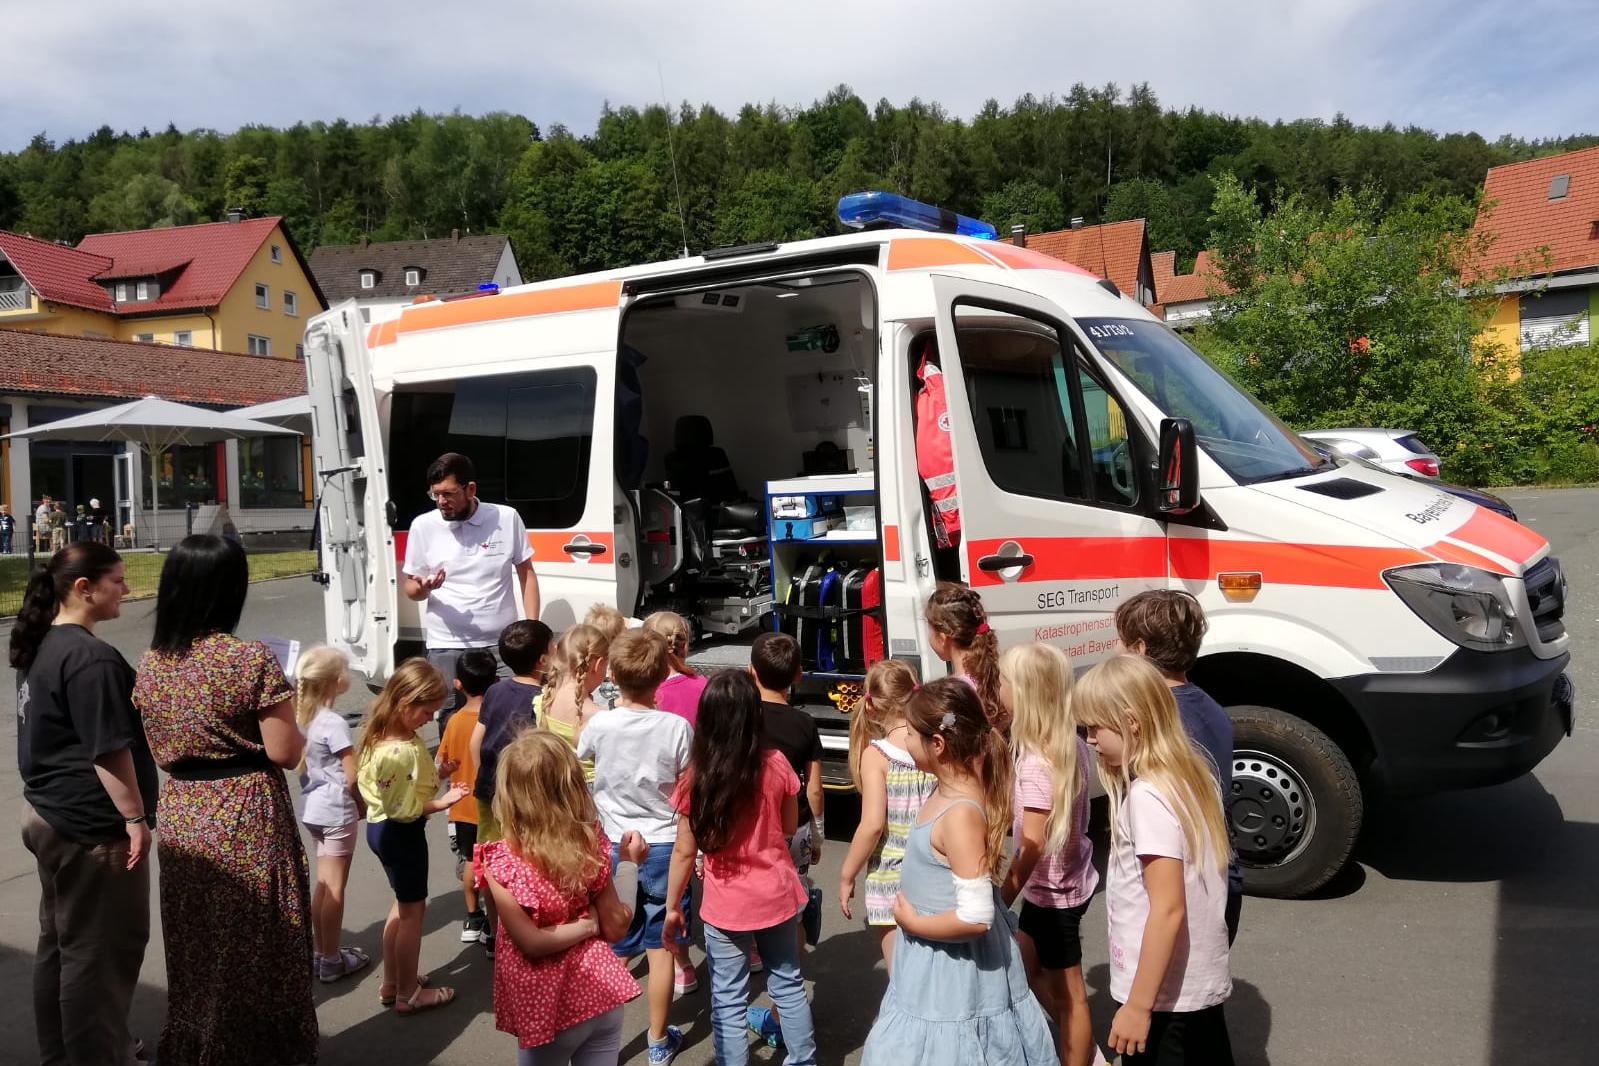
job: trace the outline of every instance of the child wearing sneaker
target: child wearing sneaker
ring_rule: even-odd
[[[452,763],[457,766],[449,781],[470,790],[474,787],[477,767],[470,750],[470,740],[479,720],[483,695],[496,679],[497,664],[493,655],[482,649],[469,649],[457,657],[454,686],[467,700],[450,716],[436,752],[436,767]],[[477,802],[470,793],[447,811],[450,844],[457,857],[465,907],[460,940],[464,943],[478,943],[488,932],[487,921],[480,905],[472,863],[478,828]]]
[[[320,645],[304,652],[296,662],[295,695],[296,718],[306,738],[303,760],[299,769],[301,818],[316,844],[316,883],[312,898],[313,959],[319,980],[331,983],[369,966],[370,958],[358,948],[340,946],[345,889],[365,807],[357,787],[355,749],[347,723],[332,705],[349,687],[347,656],[339,649]]]
[[[675,984],[686,992],[698,987],[687,954],[685,935],[663,939],[664,918],[669,902],[667,881],[679,817],[671,797],[688,762],[692,730],[683,718],[654,708],[655,692],[668,675],[668,647],[663,637],[636,628],[619,634],[608,648],[609,670],[620,694],[616,708],[595,715],[578,735],[577,758],[592,759],[595,768],[592,791],[607,837],[619,843],[628,833],[638,833],[649,848],[639,867],[632,922],[626,935],[612,947],[624,959],[643,951],[647,957],[649,1022],[648,1061],[654,1066],[671,1062],[682,1042],[681,1031],[666,1024]],[[675,901],[680,909],[688,908],[688,890],[683,884]]]
[[[705,853],[701,912],[712,980],[712,1027],[715,1061],[723,1066],[743,1066],[748,1060],[746,1025],[757,1027],[769,1044],[785,1043],[789,1066],[803,1066],[817,1061],[813,1021],[800,970],[799,915],[806,897],[784,839],[797,828],[799,781],[783,755],[765,744],[760,695],[752,678],[745,671],[723,670],[712,677],[702,698],[689,769],[672,799],[681,814],[671,861],[664,931],[669,940],[686,929],[686,917],[678,901],[684,896],[697,851]],[[758,943],[768,971],[767,989],[782,1014],[782,1032],[768,1026],[769,1014],[761,1008],[749,1008],[749,949]]]
[[[575,755],[563,739],[544,730],[523,731],[500,756],[494,805],[504,836],[478,849],[478,876],[485,891],[496,898],[498,917],[509,945],[499,952],[494,963],[493,1004],[497,1028],[519,1038],[518,1066],[577,1063],[587,1066],[615,1066],[619,1058],[624,1004],[639,994],[638,986],[622,961],[604,943],[624,935],[633,916],[612,882],[612,846],[599,825],[597,812]],[[619,842],[623,871],[631,872],[647,849],[636,833]]]

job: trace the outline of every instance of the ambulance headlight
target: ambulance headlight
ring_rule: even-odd
[[[1398,568],[1383,575],[1390,587],[1418,616],[1442,636],[1461,646],[1482,651],[1499,651],[1518,647],[1526,643],[1502,579],[1498,576],[1477,568],[1445,563],[1436,563]]]

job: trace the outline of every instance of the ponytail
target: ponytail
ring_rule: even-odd
[[[873,741],[886,737],[890,720],[903,718],[906,702],[917,687],[915,674],[906,663],[893,659],[886,659],[873,664],[866,675],[863,694],[851,709],[848,758],[851,776],[857,790],[861,789],[861,765],[866,747]]]
[[[1006,839],[1012,825],[1013,779],[1013,764],[1007,740],[995,728],[989,728],[984,735],[985,752],[976,762],[982,789],[986,824],[985,859],[989,875],[996,880],[1000,879],[1007,854]]]
[[[949,639],[960,654],[963,671],[972,681],[984,711],[992,727],[1003,732],[1009,727],[1009,715],[999,697],[999,658],[997,638],[991,628],[979,594],[971,588],[951,582],[939,582],[926,607],[924,617],[930,628]]]
[[[9,662],[15,670],[24,671],[36,660],[39,648],[76,581],[81,578],[92,584],[98,581],[122,561],[120,556],[108,546],[94,541],[82,541],[67,546],[56,552],[46,564],[32,573],[25,588],[22,605],[10,635]]]

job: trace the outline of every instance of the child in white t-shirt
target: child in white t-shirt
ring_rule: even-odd
[[[657,634],[634,628],[618,635],[608,648],[609,673],[621,692],[616,708],[596,714],[583,725],[577,741],[577,757],[594,761],[592,790],[607,838],[619,843],[628,832],[638,832],[650,849],[639,867],[636,897],[632,921],[629,932],[612,947],[623,958],[645,952],[648,964],[649,1062],[654,1066],[670,1062],[683,1041],[681,1031],[665,1023],[674,991],[694,992],[697,982],[684,939],[664,948],[663,937],[670,858],[677,835],[678,813],[671,800],[678,781],[688,765],[692,730],[685,718],[653,708],[656,691],[669,672],[667,641]],[[690,902],[687,890],[681,903],[686,913]],[[613,871],[618,858],[613,844]]]
[[[1231,851],[1219,789],[1208,761],[1187,735],[1171,692],[1157,669],[1141,656],[1122,654],[1098,664],[1077,682],[1072,698],[1072,714],[1086,729],[1111,806],[1112,843],[1107,865],[1106,898],[1112,997],[1119,1005],[1108,1040],[1124,1066],[1192,1061],[1228,1066],[1234,1062],[1222,1007],[1232,990],[1226,924],[1227,868]]]
[[[313,944],[317,975],[322,982],[333,982],[365,968],[371,960],[359,948],[339,946],[344,908],[344,893],[365,807],[356,785],[356,765],[353,741],[346,720],[331,706],[349,687],[347,657],[338,649],[322,645],[305,651],[296,662],[296,716],[306,740],[300,772],[301,818],[316,845],[316,883],[312,898]]]

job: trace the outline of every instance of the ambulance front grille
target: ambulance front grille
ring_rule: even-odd
[[[1566,583],[1558,561],[1550,555],[1529,569],[1524,577],[1527,597],[1534,624],[1540,640],[1545,643],[1556,640],[1565,633],[1563,618],[1565,605]]]

